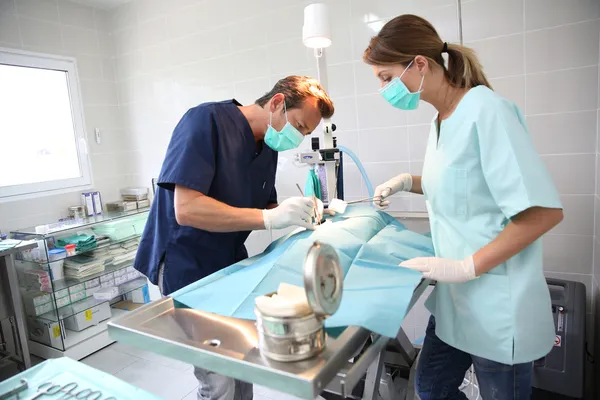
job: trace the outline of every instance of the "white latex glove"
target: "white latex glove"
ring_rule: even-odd
[[[458,261],[435,257],[427,257],[415,258],[401,263],[400,266],[412,269],[423,273],[424,277],[441,282],[450,283],[463,283],[475,279],[476,277],[474,261],[472,256],[471,256],[462,261]]]
[[[313,216],[314,203],[312,198],[308,197],[293,197],[285,200],[275,208],[267,210],[263,210],[263,218],[265,229],[269,230],[274,229],[281,229],[294,226],[299,226],[311,230],[315,230],[311,220]]]
[[[398,192],[405,191],[407,192],[411,190],[412,186],[412,174],[405,173],[397,176],[376,187],[374,194],[375,199],[373,203],[375,207],[381,210],[388,208],[390,201],[385,199],[388,197]]]

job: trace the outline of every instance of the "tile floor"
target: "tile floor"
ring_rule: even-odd
[[[196,391],[198,383],[194,375],[192,366],[175,360],[119,343],[115,343],[85,358],[81,362],[98,369],[111,374],[122,380],[168,400],[197,400]],[[254,400],[295,400],[296,398],[288,395],[279,393],[262,387],[254,387]]]
[[[193,373],[193,369],[191,365],[129,346],[118,343],[115,343],[81,360],[85,364],[114,375],[120,379],[154,394],[166,400],[196,400],[198,383]],[[297,398],[289,395],[280,393],[267,388],[254,386],[254,400],[296,400]],[[478,399],[477,392],[473,393],[469,388],[465,388],[468,399]]]

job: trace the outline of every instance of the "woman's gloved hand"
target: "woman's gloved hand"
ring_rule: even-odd
[[[373,204],[377,209],[384,210],[389,207],[390,201],[385,199],[398,192],[404,191],[409,192],[412,187],[412,175],[405,173],[397,176],[383,183],[375,188]]]
[[[311,230],[315,230],[311,220],[313,216],[314,202],[312,198],[308,197],[293,197],[287,199],[273,209],[263,210],[263,218],[265,229],[269,230],[274,229],[281,229],[294,226],[299,226]]]
[[[463,283],[472,280],[476,278],[475,266],[472,255],[462,261],[458,261],[435,257],[426,257],[416,258],[400,263],[400,266],[422,272],[425,278],[447,283]]]

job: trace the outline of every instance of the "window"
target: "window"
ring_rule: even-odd
[[[50,56],[0,48],[0,162],[3,167],[0,173],[0,201],[72,191],[91,185],[90,165],[85,140],[83,113],[75,61],[71,58]]]

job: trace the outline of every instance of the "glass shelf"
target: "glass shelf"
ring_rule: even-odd
[[[97,224],[109,222],[123,218],[144,214],[149,212],[149,208],[144,208],[123,212],[105,212],[100,215],[79,219],[68,220],[51,224],[48,225],[49,231],[45,234],[37,234],[34,226],[32,227],[11,231],[11,235],[18,237],[25,235],[41,238],[46,238],[54,235],[58,233],[65,232],[70,230],[90,227]]]
[[[113,300],[99,300],[92,296],[87,298],[44,314],[37,317],[40,318],[55,322],[62,320],[93,307]],[[119,294],[116,297],[126,294],[147,285],[147,279],[144,277],[140,277],[124,283],[118,286],[119,290]]]
[[[77,285],[103,276],[108,274],[112,272],[118,271],[129,267],[133,265],[133,260],[128,260],[118,264],[106,265],[104,271],[84,277],[80,278],[67,278],[56,280],[52,282],[53,290],[54,292],[72,287]]]
[[[19,285],[26,291],[48,290],[52,297],[52,304],[48,304],[44,314],[36,316],[27,313],[31,341],[39,343],[38,350],[44,354],[52,355],[59,354],[66,355],[67,349],[82,345],[83,342],[104,332],[110,319],[98,323],[79,332],[66,329],[62,321],[93,308],[105,307],[111,303],[119,300],[121,296],[147,285],[147,277],[140,276],[130,281],[115,285],[110,279],[113,273],[120,275],[128,273],[127,268],[132,267],[140,240],[149,214],[149,208],[123,212],[107,212],[101,215],[80,219],[72,219],[51,223],[44,225],[45,234],[37,234],[34,227],[12,230],[11,238],[19,240],[31,240],[37,242],[37,248],[24,250],[16,253],[16,266],[19,277]],[[83,251],[73,254],[58,260],[50,261],[50,257],[54,252],[48,253],[60,239],[79,234],[93,234],[96,238],[96,248],[83,247]],[[102,282],[102,277],[117,288],[119,294],[112,300],[99,300],[94,298],[88,286],[86,294],[70,295],[70,300],[82,299],[65,305],[68,300],[61,300],[67,291],[80,291],[85,285],[94,286]],[[36,278],[34,272],[25,276],[27,270],[46,271],[60,267],[54,261],[62,262],[67,276],[61,279],[48,282],[46,275]],[[123,310],[115,309],[110,311],[113,317],[118,316]],[[83,277],[77,273],[95,272]],[[42,311],[42,306],[30,312]],[[116,282],[122,282],[123,276]],[[64,305],[58,309],[56,305]],[[80,349],[88,349],[84,345]],[[57,294],[61,297],[56,301]]]
[[[77,252],[73,255],[68,255],[64,258],[60,259],[62,260],[66,260],[74,257],[83,255],[94,251],[108,248],[113,245],[122,244],[129,241],[135,240],[139,240],[141,238],[140,234],[134,234],[126,238],[114,241],[110,240],[106,242],[99,244],[97,247],[86,250],[82,252]],[[22,260],[24,261],[33,263],[41,265],[45,265],[55,261],[42,261],[28,260]],[[107,260],[111,258],[107,257]],[[60,260],[54,260],[58,262]]]

